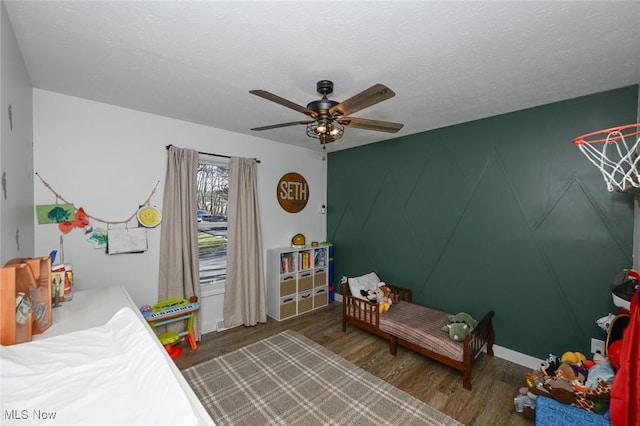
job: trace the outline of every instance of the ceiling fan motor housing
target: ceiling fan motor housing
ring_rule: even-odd
[[[324,98],[323,99],[311,102],[307,105],[307,109],[317,112],[318,117],[327,116],[329,111],[333,106],[338,105],[338,102]]]
[[[323,97],[328,95],[332,93],[334,84],[332,81],[326,80],[322,80],[317,82],[317,92],[322,95],[323,95]]]
[[[328,118],[329,116],[328,111],[334,106],[339,104],[339,102],[327,99],[327,96],[333,92],[333,82],[326,80],[322,80],[317,83],[317,92],[322,95],[322,99],[315,101],[310,102],[307,106],[308,109],[313,111],[317,113],[317,118],[321,119],[324,118]]]

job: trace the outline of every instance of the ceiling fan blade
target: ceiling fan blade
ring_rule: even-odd
[[[336,121],[347,127],[364,129],[391,133],[395,133],[402,129],[403,125],[404,124],[391,122],[367,119],[358,118],[354,117],[344,117]]]
[[[312,120],[310,121],[299,121],[284,123],[277,124],[260,127],[249,129],[255,131],[259,131],[278,128],[292,126],[302,124],[300,125],[305,125],[310,123],[314,121]]]
[[[286,107],[297,111],[310,116],[314,117],[317,115],[314,111],[271,93],[263,90],[252,90],[248,92]]]
[[[344,116],[349,115],[392,97],[395,96],[395,92],[394,92],[383,84],[376,84],[371,87],[332,107],[329,111],[330,115],[336,114],[340,116]]]

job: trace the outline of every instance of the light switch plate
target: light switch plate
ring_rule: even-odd
[[[605,353],[605,341],[593,338],[591,340],[591,353],[596,354],[594,353],[599,353],[603,355],[604,357]]]

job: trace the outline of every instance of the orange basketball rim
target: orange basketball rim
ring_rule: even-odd
[[[573,142],[594,166],[600,170],[607,186],[607,190],[611,192],[615,190],[625,192],[633,192],[638,193],[640,189],[640,136],[640,122],[601,130],[585,134],[574,138]]]
[[[620,139],[620,137],[629,138],[635,136],[640,135],[640,123],[631,124],[594,131],[577,137],[572,140],[575,145],[603,143],[606,142],[612,143]]]

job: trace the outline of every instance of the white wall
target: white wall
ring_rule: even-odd
[[[15,257],[34,257],[34,227],[32,211],[33,191],[33,126],[31,82],[15,38],[12,27],[7,15],[3,1],[0,5],[1,30],[0,35],[1,54],[0,81],[0,126],[1,130],[0,153],[0,178],[6,173],[6,199],[0,187],[0,266]],[[12,123],[10,123],[8,113],[9,104],[12,108]]]
[[[295,233],[302,232],[311,240],[323,241],[326,237],[326,216],[319,213],[319,206],[326,203],[326,165],[320,152],[287,145],[195,124],[41,90],[34,88],[34,153],[35,171],[59,194],[78,208],[83,207],[88,214],[110,221],[127,219],[144,202],[158,180],[160,184],[150,203],[161,209],[166,168],[167,145],[226,155],[260,158],[258,185],[264,250],[275,247],[287,246]],[[93,249],[80,228],[64,236],[65,261],[73,264],[76,291],[112,285],[124,285],[138,305],[157,303],[157,289],[160,233],[161,226],[148,231],[149,250],[141,254],[108,255],[102,250]],[[305,177],[310,187],[310,199],[306,208],[298,214],[290,214],[281,209],[276,198],[276,185],[280,177],[289,172],[298,172]],[[55,224],[35,224],[35,249],[38,256],[59,248],[60,232]],[[34,185],[35,205],[56,203],[55,195],[36,178]],[[105,226],[93,220],[92,226]],[[300,137],[307,138],[301,128]],[[221,312],[213,315],[221,319]]]

